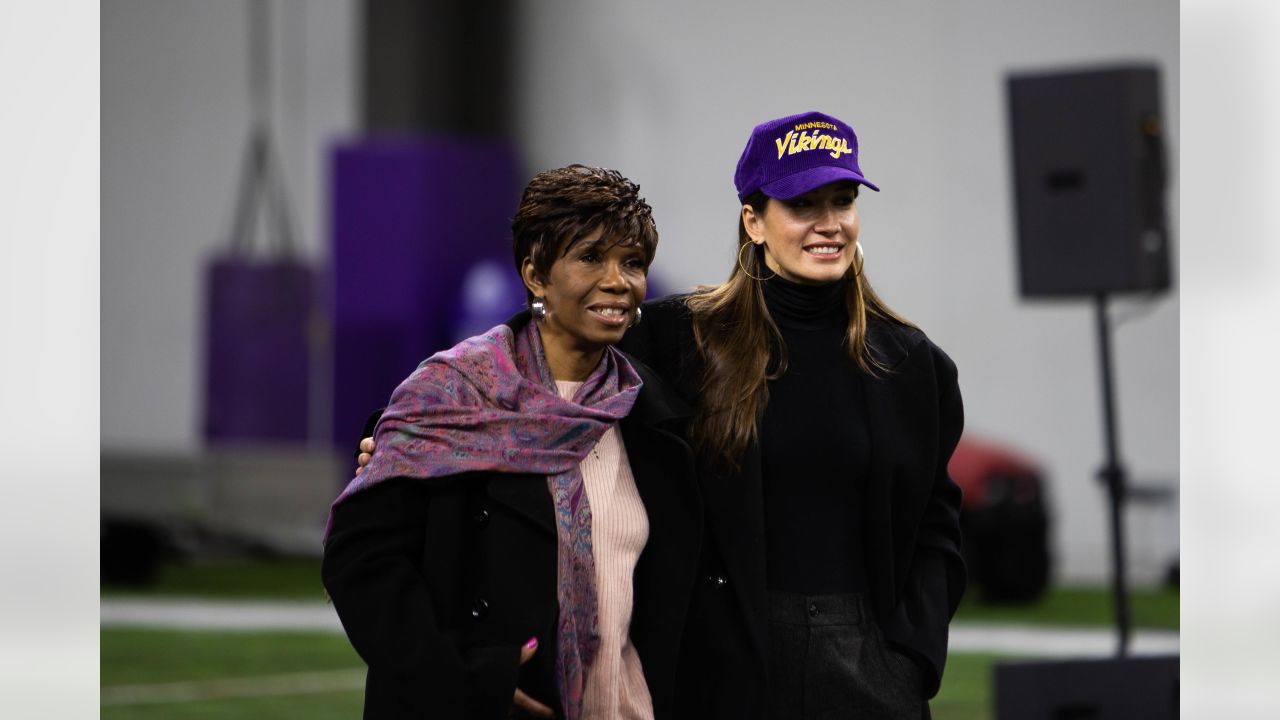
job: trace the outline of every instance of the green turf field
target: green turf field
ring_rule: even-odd
[[[219,632],[108,628],[101,631],[101,684],[108,685],[151,683],[351,668],[363,665],[343,634],[316,632]]]
[[[162,630],[103,629],[101,633],[101,682],[103,697],[102,720],[189,718],[220,720],[260,718],[308,718],[313,720],[360,717],[362,698],[358,683],[363,665],[343,635],[334,633],[166,631]],[[300,673],[318,673],[343,680],[329,688],[293,687]],[[162,701],[175,687],[183,697],[177,701]]]
[[[948,658],[943,684],[938,694],[929,704],[934,720],[989,720],[992,716],[992,665],[1006,658],[997,655],[985,654],[952,653]]]
[[[1108,626],[1114,623],[1112,594],[1109,589],[1101,587],[1053,587],[1038,603],[1030,605],[984,605],[971,595],[965,597],[955,618],[956,622],[1027,624],[1062,626]],[[1135,629],[1177,630],[1179,626],[1180,595],[1176,589],[1156,589],[1146,588],[1132,591],[1129,596],[1131,623]]]
[[[363,665],[342,634],[315,632],[221,632],[124,629],[108,628],[101,631],[101,683],[103,720],[190,718],[198,720],[257,720],[266,718],[319,720],[360,717],[362,696],[358,683]],[[103,587],[103,596],[199,596],[222,599],[322,599],[317,559],[262,562],[224,562],[167,566],[157,583],[145,588]],[[1053,588],[1040,603],[1029,606],[986,606],[968,597],[957,615],[956,622],[1059,626],[1104,627],[1112,624],[1110,593],[1103,587]],[[989,720],[992,716],[992,665],[1007,658],[989,654],[951,653],[942,690],[931,705],[936,720]],[[1131,594],[1135,629],[1178,629],[1179,592],[1146,589]],[[175,691],[184,699],[158,702]]]
[[[101,720],[217,720],[352,720],[362,717],[362,691],[337,693],[194,701],[189,702],[107,707],[101,709]]]
[[[109,629],[102,631],[102,685],[106,702],[113,687],[164,684],[176,681],[200,681],[257,676],[273,678],[310,670],[357,669],[364,667],[342,635],[307,633],[223,633]],[[334,692],[301,692],[261,697],[217,697],[170,702],[102,706],[102,720],[142,720],[180,718],[207,720],[254,720],[266,718],[323,720],[360,717],[362,694],[357,689]],[[931,706],[937,720],[983,720],[991,717],[991,666],[1001,658],[995,655],[953,654],[948,663],[946,682]],[[198,694],[202,686],[197,682],[188,682]],[[220,689],[211,684],[210,693]]]

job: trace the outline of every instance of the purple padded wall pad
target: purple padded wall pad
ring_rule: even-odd
[[[514,148],[507,142],[451,138],[413,137],[357,141],[336,146],[331,154],[332,230],[331,303],[333,362],[332,438],[338,451],[354,453],[365,418],[371,411],[385,406],[394,388],[427,356],[451,345],[461,282],[469,267],[483,260],[510,265],[510,220],[521,190]]]

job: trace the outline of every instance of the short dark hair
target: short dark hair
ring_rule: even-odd
[[[513,258],[519,273],[526,258],[531,258],[537,275],[545,279],[555,261],[575,243],[599,228],[603,230],[601,239],[610,245],[637,246],[643,251],[646,268],[655,256],[658,235],[651,208],[639,192],[639,186],[613,170],[576,164],[537,173],[527,185],[512,223]]]

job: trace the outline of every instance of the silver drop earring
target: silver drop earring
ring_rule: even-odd
[[[547,317],[547,308],[545,298],[541,297],[535,297],[530,304],[531,313],[535,321],[541,322]]]
[[[630,327],[634,327],[640,323],[642,318],[642,308],[637,306],[635,310],[635,314],[633,319],[629,326]]]

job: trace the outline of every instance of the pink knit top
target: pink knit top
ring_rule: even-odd
[[[600,644],[594,661],[586,668],[582,718],[589,720],[653,720],[653,709],[640,661],[629,635],[633,603],[633,581],[635,566],[648,538],[649,526],[647,515],[638,493],[621,436],[616,423],[601,438],[593,450],[580,465],[592,518],[591,540],[595,562]],[[581,383],[556,381],[560,396],[571,400]]]

